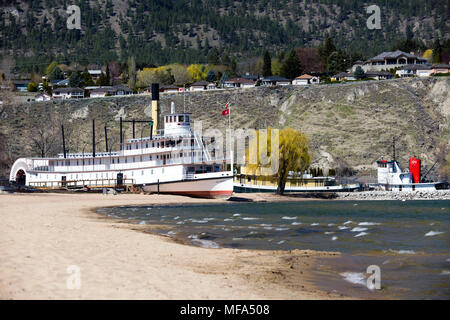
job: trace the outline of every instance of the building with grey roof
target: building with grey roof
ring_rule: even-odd
[[[398,50],[391,52],[384,52],[368,60],[363,63],[362,67],[365,72],[370,71],[379,71],[392,69],[406,66],[407,65],[422,65],[427,63],[427,59],[418,56]]]

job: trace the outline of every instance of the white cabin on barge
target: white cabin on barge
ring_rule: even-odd
[[[398,162],[395,160],[388,161],[384,159],[377,161],[377,174],[378,182],[377,186],[387,191],[405,192],[422,191],[436,191],[436,186],[441,183],[435,182],[425,182],[423,183],[419,182],[420,176],[420,168],[419,171],[419,178],[415,183],[413,175],[414,169],[410,168],[410,171],[403,171],[400,166]],[[416,158],[410,158],[410,166],[411,166],[411,160]]]

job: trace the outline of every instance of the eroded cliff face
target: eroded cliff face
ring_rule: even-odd
[[[427,167],[432,165],[442,145],[450,146],[450,77],[423,79],[409,79],[312,86],[307,87],[295,86],[222,91],[188,93],[184,98],[181,94],[161,94],[161,113],[169,113],[171,101],[175,102],[177,111],[182,111],[185,106],[187,112],[192,112],[193,119],[201,121],[204,129],[212,128],[225,131],[229,117],[221,116],[221,110],[228,100],[232,102],[232,128],[265,128],[269,126],[277,128],[290,127],[301,130],[309,136],[314,165],[327,168],[344,162],[350,166],[363,171],[374,166],[374,162],[382,155],[390,157],[392,150],[392,137],[396,138],[397,155],[404,167],[411,155],[418,155]],[[112,97],[92,99],[27,103],[18,105],[6,106],[1,116],[0,133],[2,142],[1,153],[4,173],[14,159],[24,156],[39,156],[44,148],[38,146],[46,143],[46,155],[54,155],[61,151],[61,123],[66,127],[67,144],[71,152],[91,152],[91,120],[95,118],[97,126],[97,151],[104,151],[103,127],[107,123],[109,144],[119,143],[119,116],[128,119],[151,119],[151,96]],[[149,127],[136,125],[136,136],[148,136]],[[131,125],[127,124],[124,138],[131,138]]]

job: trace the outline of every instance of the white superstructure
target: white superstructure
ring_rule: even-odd
[[[396,160],[389,161],[385,160],[377,161],[377,171],[378,183],[377,185],[387,191],[414,191],[418,190],[431,191],[436,190],[436,186],[440,183],[433,182],[421,183],[414,183],[413,176],[411,172],[402,170],[399,164]]]
[[[233,178],[232,171],[227,171],[226,156],[216,156],[216,152],[207,147],[207,138],[196,135],[191,129],[191,115],[187,113],[175,113],[173,106],[171,113],[164,116],[164,129],[151,137],[131,139],[121,145],[120,151],[116,152],[92,154],[81,153],[67,154],[59,154],[57,158],[19,158],[11,168],[10,179],[13,183],[34,187],[44,187],[48,188],[116,186],[127,184],[141,186],[144,191],[181,194],[207,197],[232,194],[233,188]]]

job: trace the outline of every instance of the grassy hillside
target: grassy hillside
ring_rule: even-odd
[[[374,162],[381,155],[391,156],[392,136],[396,137],[398,157],[406,168],[408,156],[418,155],[429,168],[441,152],[447,153],[450,146],[450,78],[411,79],[313,86],[306,88],[292,86],[271,88],[259,87],[254,89],[190,93],[186,95],[186,110],[192,112],[194,120],[201,120],[204,128],[217,128],[223,131],[227,126],[227,118],[221,115],[222,106],[228,101],[232,102],[233,128],[292,127],[301,130],[308,135],[315,165],[323,167],[335,167],[344,163],[363,172],[368,168],[373,168]],[[1,114],[0,131],[4,145],[1,149],[5,171],[14,159],[24,156],[37,156],[42,150],[36,147],[36,141],[47,141],[48,156],[61,151],[60,125],[64,124],[70,152],[90,151],[92,118],[96,118],[97,130],[97,151],[104,151],[103,126],[108,123],[110,143],[118,143],[119,117],[134,119],[150,118],[150,96],[133,96],[63,101],[25,103],[13,106],[9,104]],[[175,102],[178,111],[183,110],[183,96],[176,94],[161,94],[161,112],[168,113],[171,101]],[[148,127],[137,126],[136,135],[148,136]],[[125,138],[131,138],[131,125],[127,125]]]

